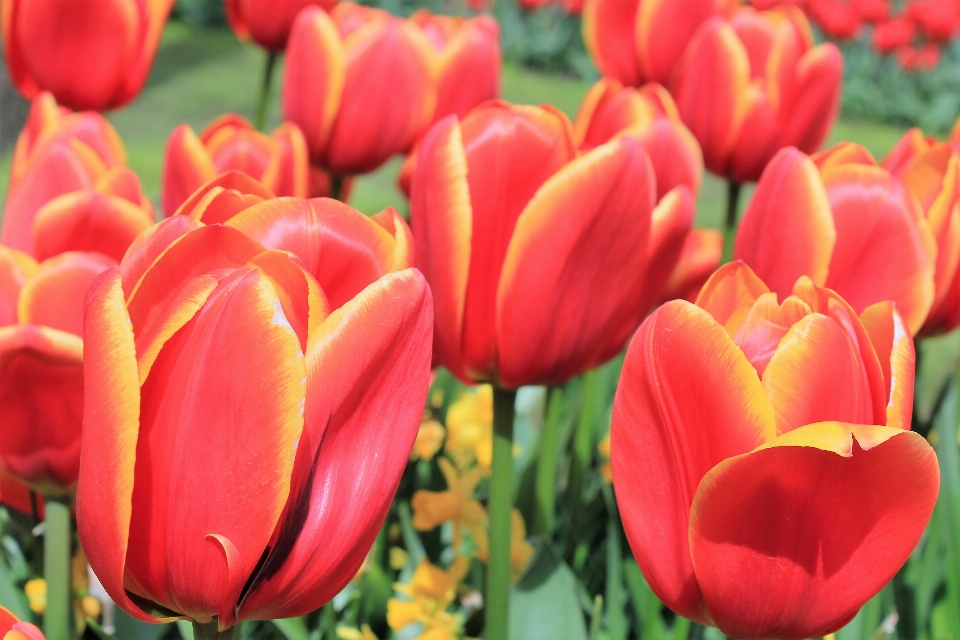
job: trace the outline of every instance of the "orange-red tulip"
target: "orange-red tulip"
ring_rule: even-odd
[[[2,0],[2,19],[4,56],[12,81],[21,93],[31,100],[42,91],[50,91],[59,102],[73,109],[105,110],[122,106],[136,97],[145,82],[158,47],[163,28],[174,0],[88,0],[84,2],[57,0]]]
[[[604,78],[597,82],[588,92],[581,105],[574,123],[574,133],[581,150],[587,151],[618,137],[629,135],[638,139],[651,160],[657,180],[657,196],[658,200],[675,187],[682,184],[687,186],[695,196],[699,192],[703,171],[703,157],[696,139],[682,123],[673,99],[661,85],[650,83],[638,89],[625,87],[616,79]]]
[[[483,15],[470,19],[437,15],[424,8],[410,16],[410,21],[420,28],[433,47],[437,72],[436,104],[432,119],[433,123],[451,114],[463,117],[473,108],[490,99],[500,96],[502,59],[499,43],[499,26],[491,16]]]
[[[695,301],[702,287],[721,263],[724,238],[719,230],[694,228],[688,235],[684,243],[679,260],[664,288],[661,298],[662,302],[677,299],[683,299],[691,302]]]
[[[602,74],[615,79],[628,86],[639,86],[647,82],[667,84],[690,39],[700,26],[711,17],[728,13],[738,4],[738,0],[688,0],[681,2],[674,0],[586,0],[583,4],[583,36],[587,48]]]
[[[437,69],[433,47],[420,28],[412,22],[395,18],[386,12],[341,2],[330,15],[316,7],[307,7],[297,17],[287,46],[282,99],[285,118],[299,125],[305,136],[313,163],[336,174],[347,175],[364,173],[374,170],[395,154],[408,150],[429,123],[435,110]]]
[[[960,158],[955,142],[941,142],[927,138],[917,129],[912,129],[905,134],[897,145],[881,164],[894,175],[919,202],[937,245],[934,279],[935,285],[933,302],[926,320],[920,331],[920,335],[949,331],[960,324],[960,236]]]
[[[276,0],[272,1],[258,0],[225,0],[225,11],[228,22],[239,39],[244,40],[252,40],[262,47],[272,52],[282,52],[286,46],[291,29],[295,19],[302,9],[308,6],[318,6],[330,12],[336,4],[338,0]]]
[[[568,118],[554,109],[488,102],[460,120],[452,115],[434,126],[421,143],[411,185],[411,222],[417,247],[417,264],[431,285],[436,307],[434,359],[464,381],[493,381],[510,389],[527,384],[559,383],[614,356],[658,298],[677,261],[693,220],[693,197],[682,184],[655,205],[656,182],[647,155],[634,137],[626,136],[580,154]]]
[[[815,153],[826,138],[838,115],[842,72],[842,58],[836,46],[830,43],[814,46],[808,22],[797,7],[783,6],[761,13],[747,6],[739,10],[728,22],[716,17],[707,21],[691,41],[670,85],[682,119],[700,143],[707,169],[738,182],[757,180],[768,162],[779,149],[792,145],[807,153]]]
[[[381,257],[397,244],[382,225],[337,201],[276,198],[251,206],[223,224],[206,224],[188,215],[176,215],[151,228],[131,248],[118,270],[106,272],[91,288],[85,315],[84,429],[77,511],[80,538],[90,563],[109,594],[125,611],[144,621],[177,615],[208,623],[215,615],[222,630],[241,620],[301,616],[327,602],[354,577],[383,523],[418,430],[429,381],[433,309],[427,284],[417,270],[358,273],[356,256]],[[354,276],[353,294],[340,301],[346,276]],[[341,284],[337,293],[325,288],[324,280]]]
[[[246,119],[234,114],[227,114],[213,121],[197,136],[189,125],[181,124],[171,134],[168,140],[164,163],[162,201],[165,216],[173,215],[179,206],[200,187],[221,173],[232,170],[242,171],[258,180],[273,193],[280,196],[306,197],[310,195],[328,195],[310,193],[310,171],[307,147],[302,133],[297,125],[285,122],[269,136],[259,132]]]
[[[0,639],[5,640],[46,640],[39,628],[28,622],[21,622],[12,612],[1,606],[0,607]]]
[[[848,142],[812,158],[790,147],[780,152],[767,167],[743,216],[734,244],[734,258],[743,260],[780,297],[788,296],[798,277],[808,275],[816,285],[832,288],[859,313],[878,301],[893,300],[912,334],[919,332],[936,297],[934,276],[937,257],[936,239],[918,201],[890,172],[877,165],[866,149]]]
[[[17,142],[11,165],[10,185],[0,238],[4,245],[26,252],[40,260],[68,250],[98,251],[119,260],[134,237],[152,222],[153,207],[141,191],[139,180],[131,170],[124,166],[125,152],[117,134],[102,116],[94,112],[71,113],[57,106],[50,94],[41,94],[33,103],[26,125]]]
[[[880,302],[858,315],[839,295],[802,277],[782,303],[743,263],[729,263],[708,280],[695,305],[682,300],[667,303],[646,319],[629,346],[614,404],[610,445],[614,486],[626,533],[637,562],[654,592],[672,611],[737,638],[800,639],[823,636],[844,626],[900,569],[918,542],[934,508],[940,483],[936,455],[924,438],[910,430],[915,359],[913,342],[892,302]]]

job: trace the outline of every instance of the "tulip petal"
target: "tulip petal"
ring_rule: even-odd
[[[412,269],[383,277],[327,318],[315,336],[311,334],[307,357],[309,377],[305,428],[300,442],[288,509],[279,525],[267,559],[241,605],[241,618],[267,619],[300,615],[318,608],[343,588],[355,575],[383,523],[416,436],[429,383],[432,306],[426,280]]]
[[[81,424],[83,400],[83,342],[78,336],[46,327],[22,324],[0,328],[0,425],[0,462],[10,474],[46,495],[67,495],[73,490],[79,473]]]
[[[682,247],[681,254],[673,271],[665,285],[660,300],[664,302],[674,299],[684,299],[691,302],[695,301],[704,285],[710,276],[718,267],[722,258],[723,234],[714,229],[693,228],[687,236]]]
[[[861,314],[860,318],[878,357],[886,384],[886,420],[885,425],[909,430],[912,420],[916,355],[913,341],[893,303],[885,301],[870,306]]]
[[[68,252],[50,259],[41,264],[37,272],[22,288],[18,306],[18,319],[20,323],[42,325],[82,336],[84,304],[88,288],[98,275],[116,263],[98,253]]]
[[[665,84],[670,80],[672,73],[686,46],[702,23],[717,13],[717,0],[689,0],[685,2],[677,2],[673,0],[644,0],[639,3],[639,8],[637,12],[634,42],[642,75],[646,80]],[[612,37],[604,32],[601,37],[607,38]]]
[[[140,28],[138,36],[139,48],[137,54],[128,63],[125,81],[120,93],[114,101],[114,106],[120,106],[132,100],[140,91],[147,79],[155,56],[159,47],[160,40],[170,12],[176,0],[147,0],[138,6],[140,10]]]
[[[254,267],[241,267],[224,279],[197,314],[163,346],[142,388],[142,410],[133,495],[127,570],[131,590],[194,619],[206,620],[237,603],[228,580],[230,571],[221,550],[207,541],[207,534],[222,535],[238,547],[238,573],[249,577],[260,559],[287,500],[294,456],[303,425],[306,367],[296,334],[285,316],[271,281]],[[191,501],[172,499],[203,486],[204,494]]]
[[[678,185],[686,185],[694,195],[698,195],[703,175],[704,162],[699,144],[692,134],[682,123],[659,117],[638,138],[648,155],[657,178],[657,199],[661,199]]]
[[[491,16],[480,15],[466,23],[447,45],[442,56],[442,70],[437,82],[437,104],[432,120],[436,121],[448,115],[465,116],[470,110],[488,100],[496,98],[500,95],[502,62],[499,42],[500,34],[499,25]]]
[[[640,248],[647,246],[656,184],[648,159],[636,141],[629,138],[601,146],[566,165],[543,184],[519,217],[504,260],[497,294],[496,343],[499,356],[500,383],[510,389],[527,384],[557,384],[601,362],[618,350],[646,311],[639,308],[643,293],[647,253]],[[619,287],[605,287],[611,278],[619,283]],[[585,299],[590,299],[589,311],[582,306]],[[620,344],[610,345],[609,339],[619,339]]]
[[[81,543],[91,564],[97,567],[97,576],[111,598],[133,617],[148,622],[157,620],[131,601],[125,586],[125,571],[132,506],[136,452],[140,422],[140,390],[134,340],[118,271],[111,269],[100,276],[91,287],[85,319],[83,427],[81,437],[80,481],[77,492],[77,525]]]
[[[635,28],[641,0],[590,0],[584,3],[582,18],[583,37],[586,46],[602,75],[615,78],[625,85],[635,86],[641,83],[641,73],[635,47]]]
[[[810,306],[796,296],[788,296],[782,304],[778,304],[776,293],[770,292],[760,296],[750,310],[734,337],[734,341],[757,371],[762,380],[766,368],[784,337],[794,325],[811,312]]]
[[[264,185],[279,196],[290,196],[304,198],[311,196],[309,180],[309,153],[304,136],[299,127],[291,122],[284,122],[272,135],[277,149],[271,156],[261,179]]]
[[[132,242],[122,260],[120,266],[124,293],[128,298],[144,274],[158,257],[176,240],[190,232],[203,226],[200,222],[188,216],[173,216],[149,228],[142,233]]]
[[[643,315],[662,299],[668,282],[673,277],[686,246],[687,240],[693,232],[692,228],[696,206],[694,197],[687,187],[681,185],[672,190],[662,198],[653,211],[643,286],[644,290],[643,301],[636,309]],[[719,260],[710,267],[711,273]]]
[[[691,510],[690,543],[695,573],[711,616],[723,632],[734,637],[772,637],[796,639],[823,636],[845,625],[861,606],[891,579],[914,549],[934,508],[939,486],[939,471],[933,450],[920,435],[897,429],[829,423],[806,426],[790,433],[758,451],[723,461],[702,480]]]
[[[411,184],[410,213],[414,238],[417,248],[416,265],[431,285],[435,309],[434,362],[442,364],[461,380],[468,379],[462,363],[461,350],[464,310],[471,252],[472,212],[467,174],[467,162],[460,127],[455,117],[448,117],[435,124],[421,142]]]
[[[37,272],[39,266],[35,260],[25,253],[0,245],[0,327],[18,323],[18,301],[25,282]]]
[[[224,221],[236,212],[263,200],[273,199],[275,195],[256,179],[240,171],[232,170],[219,175],[196,190],[179,208],[174,215],[188,215],[207,224]],[[225,192],[239,204],[235,204],[232,212],[220,211],[217,220],[210,220],[207,210],[218,196]]]
[[[181,124],[173,130],[168,140],[164,159],[162,185],[162,200],[164,216],[169,217],[199,188],[217,176],[217,172],[212,159],[201,141],[189,125]]]
[[[770,291],[764,283],[745,262],[737,260],[726,264],[717,269],[704,285],[697,298],[696,305],[711,314],[715,320],[723,326],[732,339],[735,334],[758,298]]]
[[[747,106],[744,122],[749,124],[741,127],[730,152],[727,171],[730,179],[736,182],[750,182],[758,180],[770,161],[783,146],[780,133],[780,124],[766,92],[755,80],[748,88],[746,95]]]
[[[796,68],[795,88],[790,92],[790,96],[780,108],[781,122],[783,126],[781,144],[795,146],[805,153],[812,153],[818,150],[828,135],[839,114],[843,60],[839,50],[833,43],[825,43],[807,51],[800,60]]]
[[[754,195],[744,213],[738,228],[734,248],[734,257],[747,263],[766,284],[783,299],[790,294],[797,279],[804,274],[821,286],[826,281],[837,234],[828,198],[817,169],[809,157],[792,148],[787,148],[778,153],[763,172]]]
[[[651,588],[669,608],[681,615],[706,624],[712,620],[704,605],[691,562],[688,541],[688,518],[696,490],[704,475],[721,460],[750,451],[775,436],[775,418],[754,369],[718,323],[708,313],[682,300],[665,303],[644,322],[629,345],[614,404],[611,432],[611,459],[618,502],[630,546]],[[676,459],[676,452],[683,452],[682,460]]]

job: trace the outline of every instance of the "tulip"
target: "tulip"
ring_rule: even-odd
[[[855,3],[845,0],[808,0],[808,10],[812,17],[829,37],[835,39],[855,39],[859,33],[861,26],[861,16]]]
[[[695,301],[702,287],[721,263],[724,236],[716,229],[704,229],[694,228],[687,236],[682,248],[680,257],[664,288],[660,301],[664,302],[676,299],[683,299],[691,302]]]
[[[919,332],[936,297],[934,274],[938,251],[935,236],[920,204],[892,174],[876,164],[865,148],[846,142],[812,159],[793,148],[781,151],[768,165],[744,214],[736,238],[733,256],[746,262],[767,285],[782,298],[787,296],[798,277],[806,275],[818,286],[828,287],[843,297],[859,314],[879,301],[894,300],[911,334]]]
[[[915,39],[916,29],[913,21],[903,16],[898,17],[879,23],[874,30],[872,43],[875,49],[882,54],[888,54],[910,44]]]
[[[306,143],[299,127],[292,123],[284,123],[269,137],[259,132],[243,118],[234,114],[227,114],[213,121],[197,136],[189,125],[181,124],[172,132],[168,141],[164,164],[162,197],[165,216],[173,215],[181,204],[200,187],[220,174],[232,170],[239,170],[258,180],[270,191],[281,196],[306,197],[310,195],[327,195],[327,193],[310,194],[310,170]]]
[[[960,156],[954,143],[925,138],[917,128],[906,133],[883,161],[882,166],[892,173],[916,199],[922,209],[925,219],[936,242],[936,259],[934,273],[934,291],[932,307],[918,335],[927,335],[949,331],[960,324]]]
[[[224,8],[228,22],[239,39],[244,40],[252,40],[262,47],[272,52],[281,52],[285,49],[292,26],[297,15],[307,6],[317,6],[329,12],[335,7],[337,0],[282,0],[270,2],[259,0],[226,0]]]
[[[574,135],[581,150],[588,151],[615,138],[628,135],[637,138],[646,152],[653,166],[657,181],[657,200],[679,185],[686,185],[695,196],[699,192],[703,171],[703,158],[698,142],[680,120],[676,105],[668,92],[660,85],[650,83],[639,89],[625,87],[616,79],[604,78],[597,82],[588,92],[581,105],[574,122]]]
[[[629,346],[614,403],[611,432],[613,484],[629,544],[650,587],[672,611],[736,638],[800,639],[823,636],[844,626],[900,569],[918,542],[934,508],[939,488],[939,470],[935,453],[923,437],[910,430],[915,359],[913,343],[894,305],[885,301],[869,307],[859,316],[838,294],[801,277],[783,302],[743,263],[729,263],[708,280],[695,305],[682,300],[667,303],[646,319]]]
[[[670,86],[682,119],[700,143],[707,169],[736,183],[756,180],[778,149],[794,145],[806,153],[814,153],[825,139],[838,114],[843,60],[835,45],[828,43],[814,47],[808,23],[799,10],[788,6],[760,12],[745,6],[728,22],[713,17],[703,25],[688,46]]]
[[[960,29],[960,8],[954,0],[916,0],[905,6],[905,13],[916,22],[919,27],[930,40],[948,44],[957,34]]]
[[[586,0],[583,5],[583,36],[587,49],[603,76],[614,78],[627,86],[639,86],[647,82],[668,83],[691,38],[700,26],[711,17],[729,13],[739,3],[734,0],[690,0],[683,2],[672,0]]]
[[[43,91],[50,91],[59,102],[73,109],[105,110],[120,107],[131,101],[140,91],[148,75],[168,15],[175,0],[152,0],[148,2],[132,0],[97,1],[82,3],[59,0],[5,0],[3,8],[3,35],[4,57],[13,83],[24,96],[31,100]]]
[[[44,636],[36,626],[28,622],[22,622],[10,611],[0,605],[0,639],[5,640],[45,640]]]
[[[297,616],[316,610],[353,579],[383,523],[416,436],[428,388],[433,310],[427,283],[411,268],[368,278],[354,295],[341,303],[309,271],[311,263],[333,282],[355,272],[354,255],[376,256],[387,247],[369,239],[380,225],[337,201],[276,198],[249,207],[223,224],[206,225],[187,214],[169,218],[139,237],[118,269],[109,270],[92,285],[85,316],[84,428],[77,510],[79,537],[91,565],[112,598],[129,614],[143,621],[181,617],[192,619],[198,632],[229,628],[240,621]],[[311,253],[284,250],[291,246],[306,247]]]
[[[313,163],[339,176],[364,173],[374,170],[395,154],[406,151],[416,141],[433,117],[436,101],[436,68],[432,46],[423,33],[414,23],[395,18],[385,12],[342,2],[328,15],[317,7],[307,7],[295,21],[287,47],[282,101],[285,119],[296,123],[304,133]]]

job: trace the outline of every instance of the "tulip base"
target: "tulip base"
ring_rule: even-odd
[[[516,391],[494,388],[493,444],[491,471],[489,509],[489,550],[486,593],[485,640],[506,640],[508,635],[508,613],[510,589],[510,558],[513,460],[513,432],[515,412]]]
[[[733,250],[737,227],[737,217],[742,184],[733,180],[729,180],[726,207],[726,213],[724,229],[724,236],[723,255],[721,265],[731,261],[733,257]]]
[[[46,605],[43,620],[43,633],[48,640],[68,640],[74,637],[73,611],[71,593],[71,551],[72,531],[70,509],[70,499],[65,497],[47,497],[45,504],[45,522],[43,571],[47,588]]]
[[[237,636],[235,632],[239,625],[233,626],[223,631],[219,631],[217,619],[215,618],[207,623],[192,622],[192,626],[194,634],[194,640],[234,640]]]

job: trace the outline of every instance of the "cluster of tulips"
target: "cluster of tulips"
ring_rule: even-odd
[[[415,527],[426,530],[452,518],[483,529],[485,639],[507,639],[510,585],[532,554],[513,506],[513,429],[517,388],[530,385],[558,386],[626,352],[612,410],[609,450],[616,501],[631,550],[650,588],[674,613],[737,638],[807,638],[835,632],[892,579],[920,540],[938,497],[940,467],[928,440],[911,430],[915,367],[914,339],[960,326],[960,133],[944,142],[910,130],[881,163],[853,142],[819,151],[837,116],[843,60],[834,44],[815,45],[808,20],[796,5],[759,9],[731,0],[585,0],[584,35],[603,78],[589,90],[573,122],[555,108],[501,102],[498,26],[491,17],[455,18],[419,11],[406,19],[348,2],[226,0],[226,13],[235,32],[267,49],[266,88],[278,53],[286,55],[282,91],[283,123],[270,135],[236,114],[225,114],[198,134],[184,124],[169,134],[158,213],[129,167],[121,138],[99,112],[132,101],[146,80],[172,0],[83,3],[8,0],[3,11],[4,56],[15,85],[34,102],[13,154],[0,248],[0,498],[10,508],[46,515],[45,555],[68,554],[73,520],[88,563],[113,603],[143,622],[191,620],[197,637],[228,637],[240,622],[301,616],[322,607],[355,578],[379,534],[411,456],[433,457],[437,428],[423,419],[434,368],[443,367],[466,385],[491,384],[492,432],[486,461],[440,462],[451,496],[417,498]],[[355,176],[375,170],[396,154],[407,154],[397,181],[409,199],[409,217],[390,207],[369,218],[346,204]],[[704,167],[731,182],[727,234],[692,227]],[[71,636],[69,584],[47,574],[47,640]],[[470,564],[458,555],[448,573],[424,564],[413,579],[434,587],[442,611]],[[398,627],[427,620],[410,586],[388,611]],[[0,609],[0,638],[43,639],[40,630]],[[738,225],[736,199],[741,182],[758,184]],[[490,475],[486,510],[469,495],[485,473]]]

